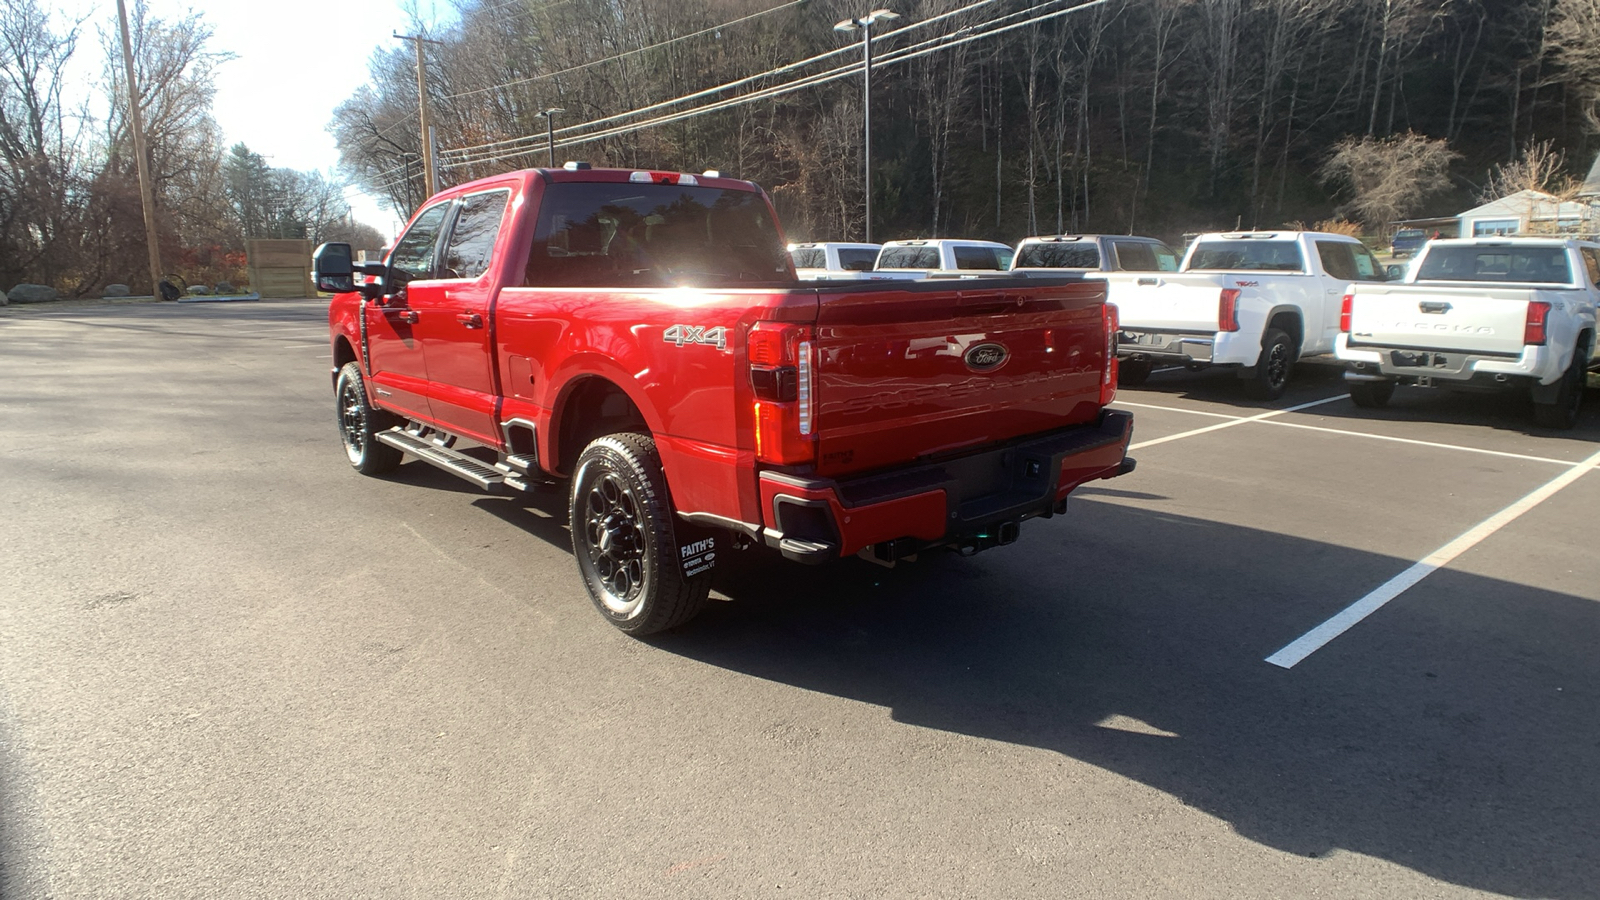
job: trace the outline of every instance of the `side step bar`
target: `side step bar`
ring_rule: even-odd
[[[497,492],[506,481],[507,474],[491,465],[453,449],[445,447],[406,431],[397,428],[377,433],[375,437],[381,442],[427,462],[466,480],[487,491]]]

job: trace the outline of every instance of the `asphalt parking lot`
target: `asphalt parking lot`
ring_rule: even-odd
[[[1136,413],[1137,472],[1078,492],[1066,517],[1025,524],[1020,542],[967,559],[940,553],[890,571],[855,561],[813,570],[750,554],[721,572],[713,608],[683,630],[636,642],[609,628],[590,607],[571,559],[560,497],[491,498],[418,461],[377,480],[350,471],[334,432],[324,302],[59,306],[0,309],[0,897],[267,897],[1596,897],[1600,857],[1600,568],[1592,526],[1600,505],[1600,390],[1571,433],[1538,431],[1524,402],[1401,389],[1388,410],[1357,410],[1333,370],[1303,369],[1281,402],[1247,402],[1226,373],[1160,372],[1118,401]]]

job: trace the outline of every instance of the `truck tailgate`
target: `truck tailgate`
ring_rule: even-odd
[[[1038,279],[992,279],[973,283],[880,284],[869,290],[823,292],[816,327],[816,395],[818,475],[835,476],[980,448],[1004,440],[1096,420],[1106,355],[1102,316],[1104,283],[1076,279],[1041,285]]]
[[[1522,352],[1528,302],[1541,292],[1536,289],[1491,286],[1453,287],[1426,285],[1357,285],[1353,292],[1350,345],[1357,346],[1362,344],[1517,355]]]
[[[1124,328],[1206,333],[1218,331],[1219,302],[1222,282],[1220,276],[1141,273],[1118,273],[1109,277],[1109,299],[1117,306],[1120,323]]]

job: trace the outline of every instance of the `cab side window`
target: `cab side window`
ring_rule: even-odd
[[[443,266],[438,277],[449,279],[475,279],[482,275],[487,269],[510,195],[509,190],[497,190],[463,197],[445,252]]]
[[[1157,270],[1157,261],[1151,245],[1134,241],[1114,241],[1113,244],[1119,270],[1145,272]]]
[[[1371,252],[1363,245],[1349,245],[1353,253],[1357,280],[1382,282],[1387,280],[1387,274],[1385,269]]]
[[[400,288],[412,280],[433,278],[436,246],[451,204],[447,200],[423,211],[396,245],[390,257],[390,268],[392,280],[391,290]]]
[[[1317,241],[1316,245],[1319,257],[1324,269],[1330,276],[1345,280],[1358,280],[1357,270],[1350,244],[1331,241]]]
[[[957,245],[954,249],[954,256],[957,270],[989,270],[999,268],[999,259],[994,249],[984,247],[962,246]]]
[[[1590,284],[1600,288],[1600,249],[1590,248],[1582,248],[1581,253]]]
[[[1156,271],[1169,272],[1177,272],[1179,267],[1179,258],[1177,254],[1165,245],[1153,245],[1152,251],[1156,261]]]

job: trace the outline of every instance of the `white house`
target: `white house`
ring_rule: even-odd
[[[1594,233],[1600,224],[1593,204],[1587,199],[1564,201],[1548,193],[1527,189],[1458,214],[1459,234],[1464,237],[1511,234]]]

